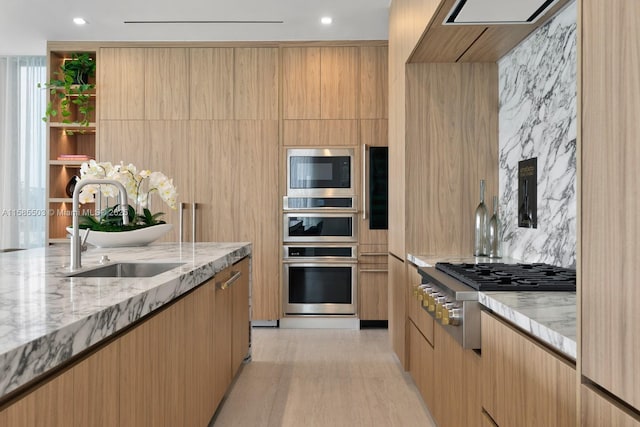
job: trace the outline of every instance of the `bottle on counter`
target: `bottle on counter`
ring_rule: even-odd
[[[484,179],[480,181],[480,202],[476,209],[475,214],[474,248],[473,255],[476,256],[484,256],[488,254],[487,236],[488,212],[484,202],[485,190],[485,181]]]
[[[492,258],[501,258],[501,252],[500,229],[500,225],[501,227],[499,216],[498,196],[493,196],[493,214],[489,220],[488,231],[488,242],[489,248],[488,255]]]

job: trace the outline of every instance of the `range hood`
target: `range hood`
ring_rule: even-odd
[[[559,0],[458,0],[449,13],[443,24],[446,25],[488,25],[511,24],[530,24],[535,22],[539,18],[544,15],[546,11],[554,5]]]

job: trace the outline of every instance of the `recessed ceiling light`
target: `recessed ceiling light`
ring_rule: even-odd
[[[80,17],[75,17],[77,18],[73,18],[73,22],[77,25],[85,25],[87,23],[86,20]]]
[[[330,25],[332,22],[332,18],[330,17],[322,17],[321,19],[321,23],[325,25]]]

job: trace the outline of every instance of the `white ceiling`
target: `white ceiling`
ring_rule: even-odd
[[[98,40],[103,41],[237,41],[260,40],[282,41],[291,40],[383,40],[388,38],[388,12],[390,0],[156,0],[61,0],[54,2],[43,0],[1,0],[0,15],[0,55],[44,55],[46,51],[46,41]],[[285,21],[281,23],[240,24],[220,23],[160,24],[125,24],[124,21],[150,21]],[[82,26],[73,25],[72,19],[79,16],[85,18],[89,24]],[[320,18],[327,15],[333,17],[333,25],[327,26],[320,24]]]

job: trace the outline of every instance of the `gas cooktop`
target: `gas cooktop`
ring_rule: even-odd
[[[457,279],[478,291],[576,291],[576,274],[574,270],[542,263],[528,264],[485,263],[471,264],[455,264],[443,262],[435,264],[437,269]]]

